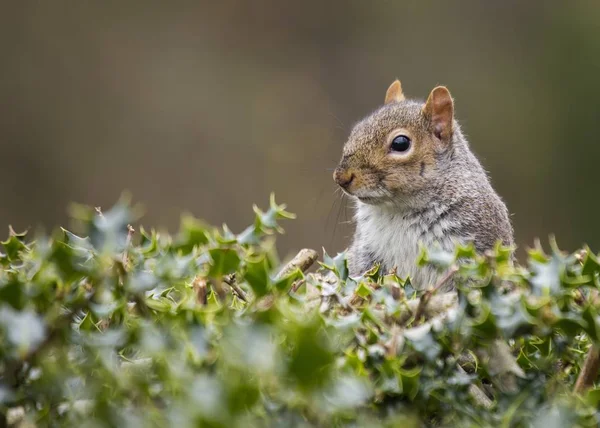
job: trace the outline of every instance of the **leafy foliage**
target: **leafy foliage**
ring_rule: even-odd
[[[470,247],[457,248],[454,254],[433,251],[422,255],[420,262],[454,274],[457,292],[441,295],[436,290],[414,291],[408,279],[374,268],[358,279],[349,277],[344,255],[325,255],[318,271],[308,274],[293,268],[282,278],[273,235],[281,231],[279,220],[293,217],[272,199],[267,212],[256,209],[255,223],[239,234],[206,225],[193,217],[183,216],[179,232],[172,236],[142,229],[135,235],[129,224],[136,220],[136,212],[123,200],[106,213],[76,205],[77,234],[65,230],[30,241],[26,235],[12,231],[2,244],[0,280],[0,401],[2,421],[23,426],[214,426],[422,426],[595,426],[599,421],[600,389],[593,388],[582,396],[571,392],[589,347],[600,342],[600,318],[595,294],[600,287],[598,258],[588,249],[568,256],[552,242],[549,255],[538,246],[530,251],[527,267],[514,265],[507,247],[480,256]]]

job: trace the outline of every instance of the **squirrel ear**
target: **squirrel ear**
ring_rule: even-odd
[[[395,80],[389,87],[387,90],[384,104],[388,104],[392,102],[399,102],[405,99],[404,95],[402,91],[401,83],[399,80]]]
[[[439,86],[434,88],[431,92],[423,109],[423,114],[431,120],[434,134],[441,139],[447,139],[452,135],[453,119],[453,100],[447,88],[443,86]]]

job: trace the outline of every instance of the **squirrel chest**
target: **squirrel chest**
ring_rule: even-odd
[[[385,272],[395,268],[399,277],[410,277],[413,284],[416,288],[423,288],[435,284],[439,276],[439,272],[430,268],[419,268],[416,263],[422,246],[426,248],[431,247],[436,244],[447,250],[452,250],[455,241],[461,241],[469,237],[460,237],[453,234],[453,223],[447,218],[446,214],[449,208],[445,206],[434,205],[425,209],[400,211],[392,208],[359,204],[356,213],[357,228],[354,241],[350,250],[351,272],[360,272],[366,270],[375,263],[379,263]]]

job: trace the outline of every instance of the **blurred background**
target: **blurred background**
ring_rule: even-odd
[[[237,232],[253,220],[252,203],[266,208],[271,190],[299,219],[284,224],[287,232],[279,243],[282,257],[306,246],[333,252],[345,249],[352,232],[352,208],[335,191],[331,175],[353,123],[382,104],[387,86],[398,76],[408,97],[424,98],[436,84],[448,85],[456,101],[457,114],[474,150],[492,177],[493,184],[508,204],[521,248],[531,245],[537,235],[547,242],[548,233],[555,233],[560,246],[571,250],[585,242],[600,250],[600,198],[598,193],[600,94],[600,1],[517,1],[405,2],[388,0],[296,1],[237,0],[182,2],[25,2],[3,3],[0,26],[0,225],[12,224],[16,229],[67,224],[67,204],[74,201],[108,208],[127,189],[146,209],[143,225],[175,230],[183,210],[217,225],[225,222]]]

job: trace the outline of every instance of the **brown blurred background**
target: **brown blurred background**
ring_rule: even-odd
[[[342,251],[351,233],[351,211],[334,192],[331,174],[352,124],[382,103],[387,86],[399,76],[407,95],[424,99],[435,84],[448,84],[456,100],[457,114],[473,146],[511,210],[520,247],[530,245],[535,237],[555,233],[561,246],[571,250],[585,242],[600,250],[598,167],[600,156],[600,1],[514,1],[408,2],[376,0],[330,1],[225,1],[218,2],[30,1],[3,3],[0,14],[0,225],[12,224],[17,229],[43,224],[47,228],[67,222],[67,204],[74,201],[109,207],[125,189],[147,208],[143,224],[175,229],[183,210],[217,224],[225,222],[236,232],[252,221],[251,203],[266,207],[271,190],[299,219],[285,224],[287,233],[279,242],[283,255],[305,246]]]

